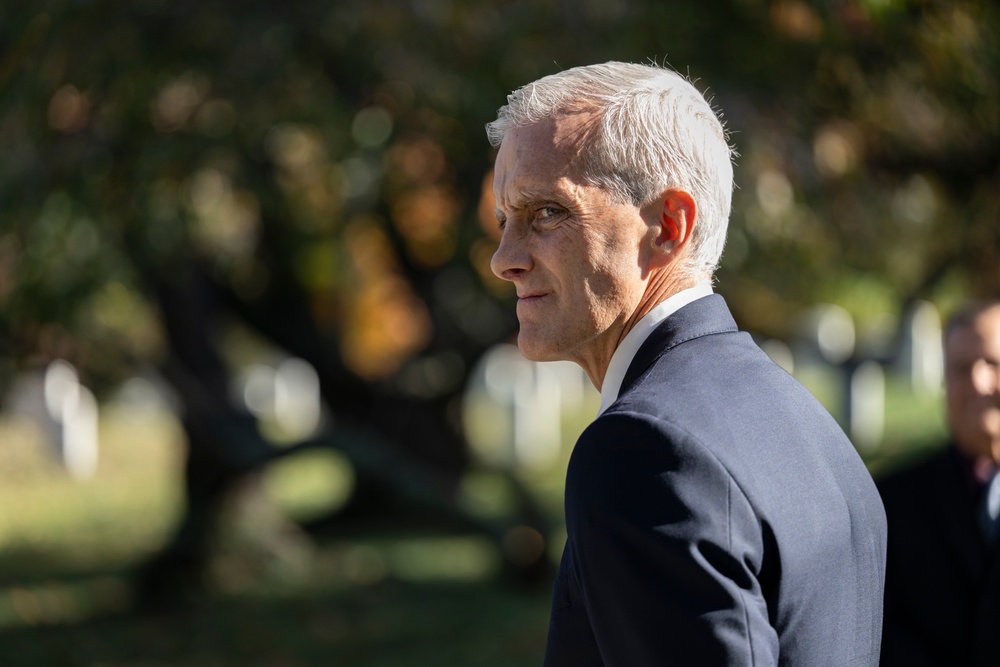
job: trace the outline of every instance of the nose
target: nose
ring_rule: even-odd
[[[973,378],[973,383],[978,393],[984,396],[1000,393],[1000,367],[996,364],[980,358],[973,366],[972,374]]]
[[[523,235],[515,235],[509,224],[502,233],[500,243],[491,260],[491,269],[496,276],[504,280],[513,281],[531,269],[531,258]]]

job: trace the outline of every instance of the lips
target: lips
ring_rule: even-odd
[[[525,292],[518,296],[518,300],[516,306],[516,310],[519,320],[528,317],[529,319],[533,317],[532,312],[535,316],[536,307],[541,308],[548,293],[542,292]]]
[[[536,302],[546,296],[547,296],[547,293],[541,292],[526,292],[526,293],[518,295],[518,299],[519,303],[529,303]]]
[[[520,299],[526,299],[544,296],[548,293],[544,291],[536,289],[526,289],[522,286],[518,286],[521,288],[517,290],[517,297]]]

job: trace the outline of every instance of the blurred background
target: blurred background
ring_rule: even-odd
[[[943,441],[940,335],[942,318],[962,300],[1000,290],[1000,9],[986,0],[729,0],[667,3],[648,0],[306,0],[295,2],[37,0],[0,3],[0,665],[537,666],[544,648],[551,577],[563,544],[561,486],[569,449],[600,401],[575,365],[526,363],[516,352],[513,292],[488,271],[497,236],[489,190],[493,156],[482,129],[513,88],[563,68],[611,59],[668,63],[694,80],[722,112],[739,154],[731,230],[717,285],[744,329],[823,401],[851,436],[874,475]]]

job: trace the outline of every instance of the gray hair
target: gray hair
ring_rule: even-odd
[[[541,78],[511,93],[495,120],[485,127],[492,146],[498,147],[509,130],[529,126],[559,114],[590,110],[599,113],[598,125],[590,137],[590,149],[582,154],[581,170],[588,182],[603,188],[619,201],[641,206],[653,200],[668,188],[677,187],[691,193],[697,207],[697,221],[693,232],[686,271],[691,277],[712,275],[718,265],[725,242],[733,190],[733,149],[729,146],[727,130],[703,95],[685,78],[669,69],[655,65],[612,62],[575,68]]]

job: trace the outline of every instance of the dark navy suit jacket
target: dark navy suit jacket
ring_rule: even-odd
[[[1000,665],[1000,545],[986,546],[975,519],[978,490],[973,487],[971,471],[962,471],[963,462],[952,445],[924,460],[893,472],[879,480],[878,487],[882,495],[889,523],[889,535],[882,660],[883,667],[984,667]]]
[[[687,305],[663,322],[644,343],[630,366],[617,401],[585,430],[574,447],[567,476],[565,505],[568,538],[555,586],[545,665],[549,667],[607,667],[777,665],[816,667],[831,665],[875,666],[879,659],[886,542],[885,514],[871,477],[841,429],[814,398],[755,345],[748,334],[739,332],[721,296],[711,295]]]

